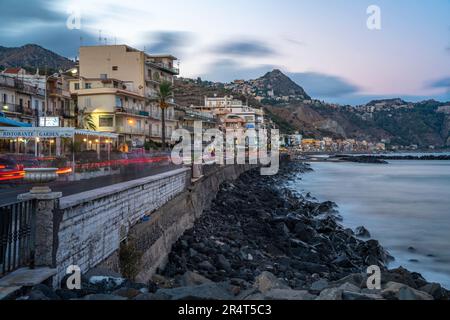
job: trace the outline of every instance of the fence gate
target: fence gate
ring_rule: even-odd
[[[35,223],[35,200],[29,200],[0,206],[0,277],[19,268],[27,266],[34,267],[34,254],[35,232],[36,228]]]

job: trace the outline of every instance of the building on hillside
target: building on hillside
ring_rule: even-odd
[[[37,125],[37,118],[39,110],[43,107],[44,103],[45,91],[37,86],[33,86],[26,82],[18,76],[14,77],[9,74],[0,74],[0,101],[1,105],[0,110],[4,115],[5,118],[34,125]]]
[[[262,110],[256,109],[243,104],[242,100],[235,99],[231,96],[227,96],[223,97],[205,97],[205,101],[204,106],[194,107],[203,111],[210,112],[218,117],[219,124],[219,128],[223,130],[228,129],[258,129],[256,125],[261,126],[264,122],[264,114]]]
[[[158,101],[159,86],[163,80],[173,83],[174,77],[179,74],[179,69],[174,67],[174,62],[178,59],[170,55],[151,55],[125,45],[106,45],[103,46],[80,47],[79,70],[79,78],[71,84],[72,93],[78,98],[76,102],[78,110],[82,110],[93,117],[95,123],[99,130],[118,133],[120,144],[127,148],[142,147],[146,141],[152,140],[160,143],[162,134],[161,111]],[[172,96],[168,101],[169,107],[165,109],[166,129],[166,137],[170,137],[177,124],[175,117],[175,104]]]
[[[71,106],[71,96],[69,90],[69,80],[73,76],[63,73],[59,73],[49,76],[40,75],[38,70],[33,74],[28,74],[23,68],[7,68],[0,76],[4,85],[11,87],[11,83],[14,82],[14,95],[10,90],[8,98],[8,93],[3,92],[2,102],[8,107],[10,112],[15,111],[14,115],[24,121],[31,122],[38,127],[39,123],[39,118],[46,118],[58,119],[55,123],[58,127],[75,127],[75,111]],[[7,104],[12,104],[11,108]],[[9,110],[3,110],[7,113]]]
[[[178,128],[182,128],[187,130],[193,133],[194,131],[194,127],[196,122],[201,122],[203,132],[204,131],[217,128],[218,123],[217,121],[217,117],[213,114],[209,112],[200,111],[194,108],[193,106],[189,107],[185,107],[177,106],[175,109],[176,118],[178,122]]]

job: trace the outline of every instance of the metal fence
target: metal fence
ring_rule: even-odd
[[[35,223],[36,222],[35,215],[35,201],[31,200],[0,206],[0,277],[19,268],[27,266],[34,267],[34,254],[35,232],[36,228]]]

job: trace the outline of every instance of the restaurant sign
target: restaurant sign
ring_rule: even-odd
[[[21,138],[69,138],[73,137],[75,132],[73,128],[41,128],[34,127],[32,128],[0,128],[0,138],[6,139]]]

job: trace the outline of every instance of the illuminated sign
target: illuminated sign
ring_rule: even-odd
[[[40,117],[39,120],[39,126],[42,127],[59,127],[60,125],[60,119],[57,117]]]

